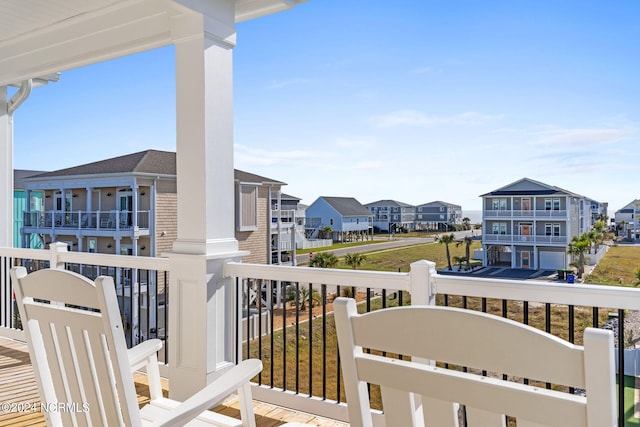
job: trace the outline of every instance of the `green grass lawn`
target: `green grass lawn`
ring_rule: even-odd
[[[635,378],[631,376],[625,376],[624,381],[625,389],[624,387],[625,413],[625,426],[640,426],[640,419],[634,417],[635,405],[634,398],[635,400]]]
[[[585,283],[614,285],[631,287],[636,286],[635,270],[640,268],[640,247],[620,245],[618,246],[612,246],[607,253],[598,264],[591,274],[585,277]]]
[[[351,247],[371,245],[372,244],[381,243],[381,240],[367,240],[369,241],[364,241],[341,243],[337,243],[330,246],[323,247],[317,248],[297,249],[296,252],[298,255],[312,252],[329,251],[336,249]]]
[[[447,266],[447,262],[445,252],[445,246],[437,243],[427,243],[398,249],[379,251],[381,252],[365,254],[366,259],[358,269],[363,270],[386,271],[396,271],[408,272],[410,269],[410,264],[416,261],[423,260],[432,261],[436,263],[436,268],[443,268]],[[465,256],[465,245],[457,246],[453,243],[450,247],[452,262],[454,256]],[[471,256],[473,256],[473,250],[481,246],[480,241],[474,241],[471,247]]]

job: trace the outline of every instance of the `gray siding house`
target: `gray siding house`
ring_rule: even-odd
[[[527,178],[524,178],[481,196],[483,208],[483,265],[498,265],[526,269],[563,269],[569,266],[567,247],[572,238],[589,230],[591,226],[591,200],[581,195]]]
[[[424,230],[447,231],[450,224],[462,224],[462,206],[441,201],[434,201],[416,206],[415,211],[415,230]]]
[[[373,226],[373,216],[370,211],[361,204],[355,198],[345,197],[331,197],[321,196],[306,209],[306,223],[307,233],[310,238],[316,238],[324,233],[325,230],[331,229],[331,238],[335,241],[344,241],[363,240],[368,238],[372,234]]]
[[[640,240],[640,222],[638,215],[640,212],[640,200],[637,199],[630,202],[619,210],[615,212],[615,216],[616,234],[620,237],[635,241]]]
[[[373,216],[373,226],[382,231],[397,231],[400,227],[412,232],[415,228],[415,206],[405,203],[392,200],[381,200],[374,202],[363,205],[370,211]]]

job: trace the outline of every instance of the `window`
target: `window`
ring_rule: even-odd
[[[334,223],[334,219],[332,217],[330,220],[330,224],[332,227]]]
[[[498,235],[496,234],[505,235],[507,234],[507,223],[493,223],[492,226],[492,234]]]
[[[492,209],[495,210],[506,210],[507,208],[507,199],[492,199]]]
[[[559,223],[555,223],[551,224],[552,223],[549,223],[545,224],[545,235],[548,236],[560,236],[560,225]]]
[[[239,187],[239,192],[238,223],[237,227],[239,231],[252,231],[257,230],[258,226],[257,199],[258,201],[258,187],[255,185],[241,185]]]
[[[546,198],[545,201],[545,210],[550,211],[550,210],[554,210],[555,211],[560,210],[560,200],[559,198],[555,198],[551,199],[552,198]]]

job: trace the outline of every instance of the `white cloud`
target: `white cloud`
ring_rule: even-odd
[[[418,74],[422,74],[431,72],[436,71],[434,68],[427,66],[426,67],[422,67],[413,69],[412,68],[411,73]]]
[[[375,143],[371,140],[367,138],[348,138],[340,137],[335,140],[335,145],[340,148],[367,148],[367,149],[375,147]]]
[[[439,116],[429,115],[417,110],[399,110],[386,114],[375,116],[370,119],[374,126],[381,128],[401,126],[410,126],[429,127],[443,125],[479,125],[487,122],[501,119],[504,115],[489,115],[476,112],[466,112],[449,116]]]
[[[355,163],[354,167],[357,169],[380,169],[384,167],[384,163],[380,161],[359,161]]]
[[[294,78],[296,79],[280,80],[278,81],[274,80],[270,82],[267,88],[271,90],[277,90],[282,89],[288,86],[306,84],[310,83],[312,80],[300,78]]]
[[[560,129],[543,132],[538,135],[542,138],[537,142],[542,145],[557,145],[564,146],[587,145],[603,145],[610,144],[632,137],[635,133],[634,129],[624,128],[597,129],[591,128],[578,128],[574,129]]]
[[[323,155],[321,152],[306,150],[272,151],[259,148],[251,147],[239,144],[235,144],[235,150],[234,154],[237,164],[260,165],[268,165],[285,164],[316,159]]]

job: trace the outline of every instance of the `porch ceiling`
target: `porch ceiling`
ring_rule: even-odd
[[[193,35],[196,30],[192,20],[194,15],[190,9],[205,13],[226,0],[4,0],[0,0],[0,86],[17,83],[23,80],[37,77],[162,46]],[[235,22],[252,19],[291,8],[305,0],[235,0]]]

